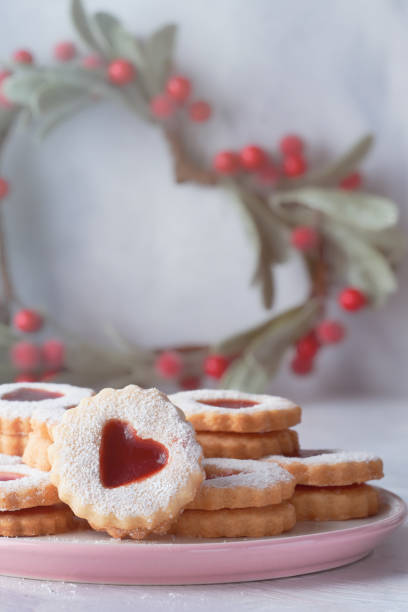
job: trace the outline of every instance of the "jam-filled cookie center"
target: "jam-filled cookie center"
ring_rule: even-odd
[[[258,405],[258,402],[250,400],[240,399],[231,399],[227,398],[221,399],[217,399],[199,400],[199,403],[202,404],[214,407],[224,408],[231,409],[236,409],[252,407]]]
[[[25,387],[22,387],[15,390],[5,394],[1,398],[2,400],[15,401],[40,401],[50,399],[54,399],[58,398],[63,397],[63,394],[58,392],[49,391],[45,389],[41,389]]]
[[[103,428],[99,454],[100,479],[104,488],[114,488],[136,482],[149,477],[163,469],[168,461],[169,453],[165,446],[152,439],[145,439],[138,436],[136,431],[129,423],[116,419],[111,419],[105,423]]]
[[[22,474],[11,472],[0,472],[0,482],[10,481],[19,479],[24,477],[24,474]]]

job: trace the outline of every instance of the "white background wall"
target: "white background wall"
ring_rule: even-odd
[[[14,192],[6,205],[7,227],[13,274],[24,302],[50,311],[66,326],[96,341],[104,341],[104,327],[111,324],[134,341],[149,344],[213,340],[266,318],[257,292],[246,287],[255,262],[233,203],[218,191],[173,185],[169,157],[159,133],[124,111],[103,104],[66,124],[41,144],[26,135],[15,138],[8,152],[3,172],[10,178]],[[194,80],[197,93],[213,101],[217,112],[209,126],[190,126],[194,147],[209,159],[216,150],[256,142],[273,149],[281,134],[296,130],[310,142],[311,157],[340,153],[364,132],[375,131],[379,142],[366,167],[368,187],[395,198],[401,205],[403,224],[407,219],[406,207],[408,146],[407,112],[408,2],[401,0],[219,0],[212,2],[169,0],[87,0],[88,10],[112,10],[141,36],[169,20],[180,25],[175,65]],[[307,380],[293,380],[284,370],[273,386],[274,391],[316,396],[331,393],[404,393],[408,387],[405,364],[408,354],[408,335],[405,329],[408,269],[401,269],[402,290],[381,313],[366,312],[347,319],[351,338],[340,348],[326,351],[318,366],[318,374]],[[68,19],[68,3],[64,0],[17,0],[0,3],[0,56],[6,59],[15,47],[32,48],[40,61],[48,61],[54,42],[75,36]],[[298,261],[278,272],[278,310],[299,300],[307,290]]]

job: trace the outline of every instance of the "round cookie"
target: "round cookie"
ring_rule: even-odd
[[[205,510],[216,510],[224,508],[234,508],[257,507],[278,504],[284,500],[292,497],[295,486],[295,478],[280,466],[258,461],[216,458],[218,459],[204,459],[203,466],[207,477],[202,484],[194,500],[188,505],[186,509]]]
[[[300,485],[296,487],[294,495],[290,502],[295,506],[297,520],[336,521],[363,518],[374,515],[378,512],[379,503],[378,494],[375,488],[364,484],[354,484],[356,485],[327,487],[304,486]]]
[[[278,535],[293,528],[296,522],[295,510],[292,504],[288,502],[283,502],[279,504],[254,508],[221,509],[212,511],[198,510],[185,510],[172,529],[172,533],[180,536],[208,538],[261,537]]]
[[[263,457],[272,453],[277,453],[285,455],[293,455],[297,454],[299,447],[298,435],[296,431],[292,430],[284,430],[262,433],[209,432],[201,431],[196,432],[196,437],[202,448],[205,457],[218,457],[242,459],[258,459]]]
[[[197,431],[234,432],[238,433],[249,432],[266,432],[286,429],[299,423],[301,419],[301,408],[289,400],[275,396],[253,394],[230,390],[205,390],[199,390],[179,392],[169,396],[170,400],[181,409]]]
[[[383,478],[383,464],[381,459],[375,455],[364,452],[356,451],[328,450],[303,450],[299,452],[299,457],[287,457],[274,455],[262,458],[266,461],[275,462],[293,474],[298,484],[317,486],[342,486],[360,483],[375,479]]]
[[[54,442],[48,450],[52,466],[51,479],[58,489],[60,499],[69,505],[76,515],[87,520],[94,529],[106,531],[114,537],[144,538],[150,533],[165,534],[180,512],[195,496],[205,474],[201,467],[202,451],[195,439],[194,431],[181,412],[157,389],[144,390],[132,384],[121,390],[105,389],[96,395],[82,400],[79,406],[65,413],[60,424],[53,429]]]
[[[47,419],[52,418],[56,413],[62,414],[66,409],[77,405],[81,399],[92,394],[93,390],[64,384],[38,383],[12,383],[0,385],[0,434],[5,435],[29,434],[32,429],[31,419],[35,410],[37,420],[41,423],[47,423]]]
[[[56,487],[50,481],[49,473],[39,471],[28,466],[20,464],[12,465],[11,464],[0,465],[0,511],[11,511],[38,506],[42,506],[53,505],[59,501]]]

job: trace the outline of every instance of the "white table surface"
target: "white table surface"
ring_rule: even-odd
[[[408,524],[401,527],[368,558],[346,567],[305,576],[257,582],[219,585],[154,587],[136,587],[47,582],[5,577],[0,577],[0,612],[23,612],[27,611],[52,612],[81,610],[103,612],[115,610],[119,612],[146,610],[150,612],[173,612],[196,611],[215,612],[223,610],[238,612],[281,610],[320,611],[357,611],[362,610],[396,612],[408,610]],[[408,486],[406,470],[408,455],[408,406],[406,401],[374,398],[361,400],[350,399],[325,402],[305,407],[303,421],[299,429],[301,443],[306,448],[333,447],[374,451],[384,458],[386,476],[381,484],[408,500]]]

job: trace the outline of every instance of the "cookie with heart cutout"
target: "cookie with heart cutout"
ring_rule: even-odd
[[[258,507],[277,504],[292,497],[295,486],[295,478],[280,466],[258,461],[247,460],[214,458],[204,460],[203,465],[206,474],[206,478],[202,484],[195,498],[186,508],[197,510],[218,510],[224,508],[235,508]]]
[[[379,498],[377,490],[375,488],[365,484],[356,484],[347,486],[328,486],[322,487],[297,485],[294,495],[290,501],[294,505],[296,512],[297,521],[309,520],[320,521],[338,521],[363,518],[377,514],[379,507]]]
[[[57,415],[62,416],[65,410],[78,404],[82,398],[87,397],[94,392],[90,389],[65,384],[43,383],[31,383],[25,382],[0,385],[0,435],[5,436],[28,435],[32,430],[32,419],[34,411],[36,411],[36,421],[46,430],[49,422]]]
[[[293,474],[298,484],[316,486],[342,486],[356,484],[383,477],[383,462],[379,457],[373,454],[361,451],[325,450],[301,450],[298,457],[287,457],[279,455],[273,455],[262,458],[266,461],[270,461],[276,463]]]
[[[141,539],[152,533],[165,534],[181,511],[195,496],[205,476],[201,466],[202,450],[196,441],[193,428],[186,421],[182,412],[173,405],[164,394],[155,389],[141,389],[133,384],[121,390],[105,389],[92,397],[82,400],[79,406],[65,413],[60,424],[53,429],[54,442],[48,451],[52,467],[50,473],[52,482],[57,486],[60,499],[71,507],[76,516],[86,519],[94,529],[104,531],[115,537]]]

